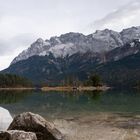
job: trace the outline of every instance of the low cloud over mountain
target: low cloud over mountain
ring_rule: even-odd
[[[123,30],[121,29],[123,28],[127,28],[133,25],[133,26],[137,26],[140,25],[140,17],[139,19],[140,11],[140,1],[138,0],[134,1],[133,3],[133,1],[126,5],[121,7],[121,8],[115,10],[111,13],[110,13],[103,18],[94,22],[92,25],[92,28],[97,29],[102,29],[106,28],[113,29],[117,31]]]

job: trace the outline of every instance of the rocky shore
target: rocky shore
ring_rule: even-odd
[[[57,129],[55,128],[54,124],[47,121],[44,118],[37,114],[34,114],[30,112],[27,112],[16,116],[13,120],[12,122],[6,131],[4,131],[0,132],[0,140],[63,140],[63,136],[61,132]]]
[[[76,117],[77,116],[70,116],[65,118],[53,119],[53,123],[44,118],[37,114],[34,114],[30,112],[23,113],[19,115],[17,115],[12,121],[10,115],[8,111],[4,109],[0,109],[3,114],[1,114],[0,125],[0,130],[4,129],[0,133],[0,140],[140,140],[140,115],[138,114],[130,114],[124,113],[126,114],[118,113],[104,113],[106,112],[98,113],[81,115]],[[7,118],[7,122],[5,128],[1,125],[6,121],[2,121],[5,117]]]

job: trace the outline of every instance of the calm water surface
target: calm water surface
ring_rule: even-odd
[[[20,113],[29,111],[32,112],[37,113],[47,118],[48,118],[52,119],[57,118],[74,117],[85,115],[87,115],[105,112],[106,113],[127,113],[136,114],[140,115],[140,92],[132,91],[131,90],[127,91],[113,90],[109,90],[111,91],[101,92],[97,91],[89,92],[52,92],[30,91],[0,91],[0,106],[5,108],[9,110],[12,115],[14,116]]]

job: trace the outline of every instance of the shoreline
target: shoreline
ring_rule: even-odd
[[[65,135],[66,139],[67,140],[96,140],[100,139],[105,140],[139,140],[140,135],[140,131],[139,122],[140,116],[138,115],[125,114],[107,113],[101,112],[103,113],[95,114],[90,114],[83,116],[75,117],[64,119],[55,119],[53,122],[58,130],[59,130]]]
[[[10,91],[11,90],[35,90],[37,88],[28,88],[24,87],[26,88],[0,88],[0,91],[5,90],[9,91],[8,90]]]
[[[99,87],[85,86],[81,87],[83,86],[76,87],[68,86],[61,86],[63,87],[59,86],[55,86],[57,87],[42,87],[38,88],[34,87],[30,88],[32,87],[29,88],[25,87],[21,87],[17,88],[19,87],[15,88],[17,87],[13,88],[8,87],[10,88],[0,88],[0,91],[5,90],[9,91],[12,90],[34,90],[38,89],[42,91],[97,91],[95,90],[100,91],[105,91],[110,89],[110,87],[105,86]]]
[[[42,87],[41,90],[44,91],[95,91],[96,90],[101,91],[105,91],[109,89],[111,88],[106,86],[98,87],[94,87],[88,86],[90,87],[83,87],[85,86],[81,87],[73,87],[70,86],[66,87]]]

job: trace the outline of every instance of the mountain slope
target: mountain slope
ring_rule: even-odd
[[[41,83],[39,82],[48,83],[59,83],[61,79],[62,80],[63,80],[69,76],[74,76],[79,77],[82,81],[82,79],[86,79],[87,75],[87,70],[96,65],[96,57],[92,54],[89,53],[88,55],[87,53],[82,55],[81,54],[77,54],[70,56],[72,57],[60,58],[55,58],[55,57],[51,55],[47,56],[33,56],[26,60],[20,61],[12,65],[7,69],[2,72],[7,73],[12,73],[24,76],[25,77],[27,77],[31,79],[36,83]]]
[[[98,73],[103,79],[103,81],[109,85],[117,87],[133,87],[138,86],[139,83],[140,85],[140,53],[134,55],[128,56],[118,61],[109,62],[109,63],[102,65],[98,66],[94,72]]]
[[[97,31],[93,34],[86,36],[82,34],[78,33],[69,33],[62,35],[59,37],[53,37],[48,40],[39,39],[31,45],[28,49],[24,51],[15,58],[12,63],[13,64],[19,61],[28,59],[28,58],[36,55],[41,56],[49,55],[51,52],[56,58],[59,57],[63,57],[70,56],[77,53],[84,53],[82,54],[89,52],[97,53],[109,51],[117,47],[119,47],[123,45],[123,43],[121,39],[121,35],[120,34],[116,32],[111,30],[106,29],[102,31]]]
[[[2,72],[7,73],[12,73],[21,75],[27,77],[31,79],[36,83],[48,83],[48,84],[52,83],[57,84],[62,82],[69,77],[75,76],[74,77],[80,80],[85,80],[92,73],[99,73],[102,77],[105,83],[107,83],[112,86],[124,86],[128,84],[128,81],[138,81],[140,78],[138,71],[140,71],[140,44],[139,40],[135,40],[130,43],[123,46],[124,47],[119,47],[109,52],[104,54],[90,53],[89,52],[84,54],[78,53],[71,56],[68,56],[64,58],[58,57],[60,58],[56,58],[51,54],[48,56],[33,56],[26,60],[20,61],[12,65],[7,69]],[[136,77],[133,75],[136,74]]]
[[[88,35],[86,36],[82,34],[78,33],[70,33],[62,35],[59,37],[53,37],[48,40],[39,39],[31,45],[28,49],[24,51],[15,58],[9,67],[1,73],[12,73],[24,76],[31,79],[37,84],[43,83],[54,84],[61,84],[64,80],[69,79],[73,77],[76,79],[83,80],[87,79],[90,74],[94,72],[99,73],[103,78],[104,82],[112,86],[121,86],[130,85],[134,86],[140,78],[138,71],[140,70],[139,66],[140,62],[139,60],[140,54],[139,56],[140,50],[140,27],[131,27],[133,28],[126,29],[119,33],[111,30],[106,29],[102,31],[97,31],[93,34]],[[128,65],[131,64],[131,66]]]

